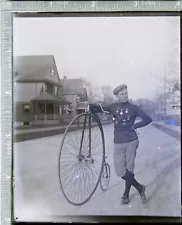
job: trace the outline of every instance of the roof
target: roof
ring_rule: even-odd
[[[63,88],[63,94],[77,94],[81,93],[82,90],[83,92],[82,81],[81,79],[69,79],[65,78],[67,79],[62,79],[60,80]]]
[[[36,101],[51,102],[57,102],[63,104],[71,104],[71,103],[63,98],[64,97],[59,97],[51,95],[50,94],[46,92],[42,92],[40,95],[35,98],[31,99],[31,101]]]
[[[54,61],[54,56],[50,55],[33,55],[31,56],[17,56],[13,58],[13,64],[14,76],[14,80],[20,82],[31,82],[32,80],[35,81],[39,82],[47,80],[47,81],[54,82],[54,79],[48,79],[49,77],[49,70],[51,65],[53,65],[56,67],[55,60]],[[56,68],[56,72],[57,72],[57,68]]]

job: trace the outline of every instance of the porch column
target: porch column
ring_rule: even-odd
[[[64,112],[63,114],[64,109],[64,105],[61,106],[62,112],[61,110],[61,115],[63,118]]]
[[[37,102],[35,102],[34,105],[34,113],[35,117],[34,118],[36,122],[37,120],[37,115],[38,111]]]
[[[47,116],[46,107],[47,104],[45,102],[45,110],[44,114],[45,112],[44,117],[45,122],[47,120]]]
[[[63,121],[64,115],[63,111],[64,109],[64,105],[62,103],[61,108],[61,121]]]
[[[54,106],[54,120],[56,120],[56,106],[55,108],[56,104],[54,103],[53,102]]]

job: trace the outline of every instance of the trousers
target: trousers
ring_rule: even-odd
[[[135,162],[136,152],[139,145],[139,141],[138,139],[127,143],[115,144],[114,145],[114,163],[115,171],[117,175],[117,176],[122,177],[126,174],[126,170],[131,171],[129,172],[134,173]]]

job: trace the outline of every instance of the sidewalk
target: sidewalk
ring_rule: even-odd
[[[30,133],[34,132],[47,131],[53,130],[66,129],[67,125],[61,126],[63,125],[59,125],[55,126],[47,126],[43,127],[42,125],[42,127],[32,128],[31,127],[22,129],[16,129],[15,127],[14,132],[15,135],[18,134]]]
[[[177,140],[181,140],[180,135],[181,137],[181,127],[179,126],[171,125],[167,124],[163,121],[155,121],[157,122],[153,122],[152,125],[157,128],[161,130],[171,136],[177,139]]]
[[[175,130],[179,132],[180,132],[180,126],[174,125],[170,125],[162,121],[157,121],[156,123],[168,128],[173,129],[171,130]]]

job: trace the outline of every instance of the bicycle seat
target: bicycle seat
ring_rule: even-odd
[[[105,156],[105,160],[107,157],[108,156]]]

